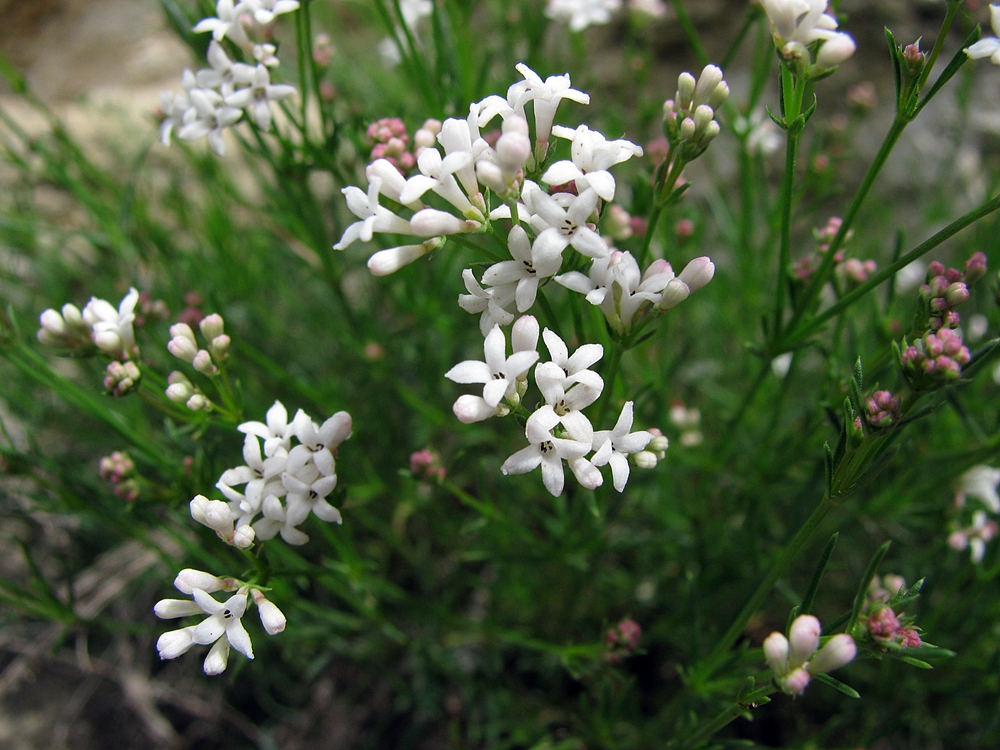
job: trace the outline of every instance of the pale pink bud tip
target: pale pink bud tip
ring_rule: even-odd
[[[809,672],[802,668],[797,668],[778,682],[782,690],[787,693],[793,695],[801,695],[805,690],[811,679]]]
[[[816,651],[819,645],[821,626],[819,620],[811,615],[801,615],[794,620],[789,631],[789,638],[790,648],[789,661],[791,665],[802,665]]]
[[[715,264],[707,257],[701,257],[693,260],[688,264],[681,273],[678,278],[687,284],[690,292],[698,291],[710,282],[714,276],[715,270]]]
[[[763,644],[763,648],[765,659],[768,665],[777,677],[787,673],[789,665],[788,659],[789,653],[789,644],[787,639],[782,633],[775,631],[770,634],[765,640]]]

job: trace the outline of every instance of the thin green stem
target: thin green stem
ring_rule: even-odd
[[[778,580],[787,570],[796,556],[809,538],[826,516],[836,505],[829,495],[825,495],[821,501],[792,539],[782,550],[778,558],[749,600],[717,643],[711,652],[695,670],[700,680],[705,680],[726,661],[731,649],[743,633],[748,622],[761,606]]]
[[[794,198],[795,169],[799,136],[789,132],[787,136],[785,173],[781,190],[781,218],[778,281],[775,298],[774,325],[773,329],[775,336],[780,335],[784,314],[786,290],[788,283],[788,270],[790,265],[791,241],[792,206]]]
[[[943,46],[953,21],[960,8],[960,4],[956,4],[948,3],[946,15],[939,33],[931,52],[927,58],[916,88],[918,91],[922,90],[931,72]]]
[[[843,217],[842,224],[824,256],[821,264],[794,311],[785,331],[793,331],[805,313],[812,305],[831,274],[836,254],[844,242],[862,205],[868,196],[882,169],[908,122],[909,121],[897,114],[877,154]]]
[[[1000,193],[991,200],[956,220],[921,244],[869,278],[866,282],[845,295],[832,305],[796,329],[789,328],[789,334],[783,342],[788,347],[794,346],[815,331],[831,318],[839,314],[884,281],[894,276],[896,272],[941,244],[971,224],[1000,209]]]
[[[700,66],[705,67],[709,62],[709,58],[701,42],[698,34],[685,8],[682,0],[671,0],[677,14],[678,21],[699,62]]]
[[[701,726],[680,746],[682,750],[696,747],[722,729],[734,720],[738,718],[757,706],[765,698],[778,690],[774,685],[767,685],[745,696],[742,701],[737,701],[715,716],[712,720]]]

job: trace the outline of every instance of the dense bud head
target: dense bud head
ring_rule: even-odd
[[[898,617],[890,607],[885,607],[867,618],[867,627],[872,636],[878,639],[893,639],[901,627]]]

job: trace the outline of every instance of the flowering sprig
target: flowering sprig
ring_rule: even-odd
[[[218,675],[226,669],[231,647],[252,660],[254,656],[250,637],[241,620],[252,596],[265,631],[270,635],[282,632],[286,624],[285,617],[273,602],[269,601],[260,589],[233,578],[221,578],[202,571],[185,568],[175,579],[175,587],[183,593],[191,596],[193,600],[163,599],[155,605],[154,612],[160,619],[175,619],[192,616],[208,615],[200,623],[164,633],[157,639],[157,648],[160,658],[166,660],[179,657],[195,645],[212,645],[202,665],[207,675]],[[222,603],[210,594],[220,592],[236,592]]]
[[[763,647],[765,658],[773,673],[775,682],[782,691],[791,695],[801,695],[812,678],[843,666],[852,661],[858,652],[853,637],[844,633],[833,636],[820,648],[821,625],[818,619],[811,615],[800,615],[791,623],[787,637],[779,632],[772,632],[764,642]]]

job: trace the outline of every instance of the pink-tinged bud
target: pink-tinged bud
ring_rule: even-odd
[[[258,610],[261,622],[266,632],[270,635],[274,635],[283,631],[286,626],[286,618],[277,606],[267,599],[261,591],[254,589],[251,593]]]
[[[977,251],[965,262],[965,282],[970,285],[973,284],[985,275],[987,271],[987,260],[985,255],[982,251]]]
[[[789,669],[789,642],[782,633],[775,631],[770,634],[765,640],[763,644],[763,650],[766,662],[775,675],[779,677],[788,673]]]
[[[968,546],[969,540],[967,535],[961,531],[954,531],[949,535],[947,540],[948,546],[957,551],[964,551]]]
[[[803,694],[811,679],[811,676],[807,670],[803,668],[797,668],[783,678],[778,680],[778,684],[785,693],[792,695],[799,695]]]
[[[794,620],[791,625],[788,638],[790,646],[789,659],[790,665],[797,666],[806,662],[819,646],[821,630],[820,621],[812,615],[801,615]]]
[[[956,361],[949,357],[942,355],[934,360],[935,366],[934,371],[941,377],[946,380],[958,380],[961,376],[961,365]]]
[[[685,241],[693,235],[695,228],[694,222],[689,219],[680,219],[675,226],[675,232],[678,238],[681,242]]]
[[[175,587],[184,594],[191,595],[194,589],[199,589],[204,591],[210,593],[222,590],[226,588],[225,582],[220,578],[209,573],[192,569],[184,569],[177,576],[174,581]]]
[[[963,272],[957,269],[951,268],[947,268],[944,275],[949,284],[965,280],[965,276]]]
[[[899,635],[901,636],[900,645],[906,648],[919,648],[922,644],[921,638],[914,628],[905,628],[900,631]]]
[[[224,334],[224,321],[220,314],[214,313],[202,319],[199,323],[199,327],[206,340],[210,341]]]
[[[217,360],[221,360],[225,358],[231,343],[231,339],[228,335],[224,334],[210,340],[209,346],[209,350],[213,358]]]
[[[944,297],[950,307],[955,307],[966,301],[969,297],[969,291],[967,285],[963,282],[953,282],[944,293]]]
[[[197,411],[208,410],[212,404],[203,394],[195,393],[185,402],[186,407],[192,411]]]
[[[432,237],[473,231],[481,226],[479,222],[461,219],[448,212],[435,209],[428,208],[419,211],[411,218],[410,225],[414,234],[421,237]]]
[[[808,667],[809,672],[814,675],[830,672],[843,666],[850,662],[856,657],[857,648],[852,636],[843,633],[834,636],[815,654]]]
[[[879,101],[875,85],[870,81],[863,81],[853,86],[848,90],[847,97],[847,101],[848,105],[859,110],[868,111],[875,109],[878,105]]]
[[[868,628],[873,637],[884,640],[896,638],[895,637],[900,628],[900,623],[898,618],[892,609],[888,607],[884,607],[868,618],[867,623]]]
[[[939,276],[943,276],[945,272],[945,268],[943,264],[938,261],[932,261],[927,268],[927,280],[929,281],[934,277]]]
[[[642,633],[641,626],[635,621],[631,619],[623,619],[618,626],[618,632],[621,642],[631,650],[636,649]]]
[[[216,373],[217,369],[212,360],[210,353],[206,350],[202,349],[197,351],[191,362],[193,366],[197,371],[210,376]]]
[[[667,437],[663,435],[661,430],[655,427],[648,430],[654,437],[647,446],[647,450],[657,454],[658,458],[663,458],[666,450],[669,448],[669,441]]]
[[[840,65],[852,56],[856,49],[855,41],[847,34],[840,32],[833,32],[831,37],[823,42],[817,54],[816,63],[820,69],[829,69]]]
[[[709,283],[714,276],[715,270],[715,264],[707,257],[701,257],[690,261],[681,273],[678,278],[688,286],[689,292],[694,292],[699,290]]]
[[[903,58],[913,72],[920,70],[925,62],[926,56],[920,49],[918,43],[913,43],[905,47],[903,51]]]
[[[178,337],[186,339],[193,345],[197,345],[196,339],[193,331],[191,327],[185,323],[177,323],[169,327],[169,333],[172,338],[178,338]]]

